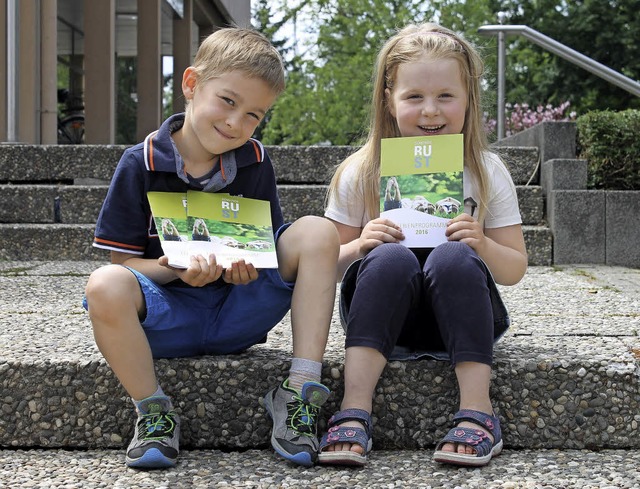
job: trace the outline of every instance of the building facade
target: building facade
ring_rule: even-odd
[[[119,63],[123,58],[134,59],[136,85],[130,95],[135,101],[135,131],[137,141],[159,126],[163,118],[163,61],[172,60],[173,85],[172,110],[177,112],[184,109],[180,83],[184,69],[190,65],[200,40],[221,27],[230,25],[249,26],[251,18],[250,0],[0,0],[0,77],[0,142],[31,144],[57,144],[60,139],[60,121],[82,121],[82,142],[89,144],[115,144],[116,135],[118,99],[117,80]]]

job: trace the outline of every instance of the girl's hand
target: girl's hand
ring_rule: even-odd
[[[486,237],[480,224],[474,218],[464,212],[451,220],[447,225],[445,233],[449,241],[460,241],[468,245],[479,254],[486,243]]]
[[[252,263],[245,263],[243,258],[232,264],[231,267],[225,270],[223,276],[223,280],[228,283],[236,285],[244,285],[250,283],[258,278],[258,272]]]
[[[158,258],[158,264],[170,269],[184,282],[195,287],[201,287],[217,280],[222,276],[223,270],[221,265],[217,264],[215,255],[211,254],[208,261],[201,255],[191,257],[189,266],[185,269],[177,269],[168,265],[168,258],[166,255]]]
[[[384,243],[397,243],[405,238],[401,228],[388,219],[379,217],[368,222],[363,229],[358,240],[360,253],[363,256],[374,248]]]

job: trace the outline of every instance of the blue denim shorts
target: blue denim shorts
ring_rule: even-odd
[[[208,354],[226,354],[237,353],[264,341],[268,332],[281,321],[290,308],[294,283],[283,282],[277,269],[260,269],[258,279],[246,285],[230,285],[220,281],[204,287],[192,287],[183,285],[159,285],[142,274],[127,267],[137,278],[146,303],[146,314],[141,323],[149,342],[154,358],[190,357]],[[278,235],[285,229],[286,225],[278,230]]]

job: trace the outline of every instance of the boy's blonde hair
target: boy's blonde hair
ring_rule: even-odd
[[[253,29],[233,27],[220,29],[208,36],[201,44],[196,54],[193,64],[198,82],[202,83],[232,71],[243,71],[248,77],[259,79],[267,83],[276,95],[280,95],[285,88],[285,75],[283,61],[278,51],[264,35]]]
[[[454,59],[458,62],[462,81],[467,91],[468,101],[463,129],[465,167],[477,178],[480,199],[478,220],[482,222],[485,216],[488,189],[487,176],[482,163],[483,153],[489,147],[483,126],[480,83],[484,68],[483,62],[473,46],[452,31],[433,23],[427,23],[419,25],[407,25],[385,43],[377,57],[374,73],[369,132],[366,142],[358,151],[346,159],[338,168],[331,181],[329,193],[339,199],[337,189],[342,174],[349,165],[357,165],[356,176],[357,181],[363,182],[362,191],[365,204],[365,209],[372,219],[379,216],[380,142],[381,138],[401,137],[396,120],[390,112],[385,88],[393,92],[399,65],[424,59]]]

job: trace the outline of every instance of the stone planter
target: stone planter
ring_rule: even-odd
[[[640,191],[605,191],[605,225],[606,231],[605,248],[606,264],[640,268]]]
[[[541,161],[539,179],[546,201],[546,217],[553,235],[553,264],[604,264],[640,268],[640,225],[638,225],[640,213],[640,191],[587,190],[587,160],[576,159],[576,125],[572,122],[545,122],[503,140],[498,145],[538,146]]]

